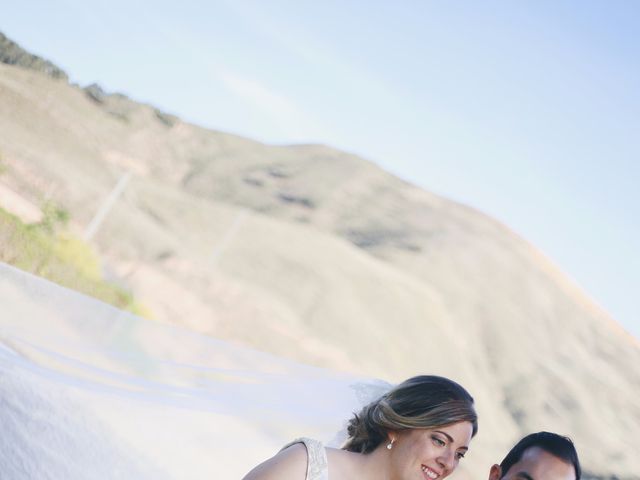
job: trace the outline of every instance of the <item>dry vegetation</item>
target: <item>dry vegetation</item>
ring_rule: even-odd
[[[103,279],[99,257],[89,245],[66,231],[66,226],[69,216],[68,212],[52,204],[47,204],[43,209],[44,213],[43,221],[37,224],[25,224],[19,218],[0,208],[0,260],[23,270],[48,279],[56,283],[94,297],[117,307],[143,315],[148,312],[135,302],[131,293],[120,286],[107,282]]]

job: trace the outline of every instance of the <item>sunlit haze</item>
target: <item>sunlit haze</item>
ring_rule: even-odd
[[[640,3],[627,1],[434,2],[430,1],[215,1],[154,2],[25,0],[2,7],[0,30],[23,47],[56,63],[80,86],[98,82],[107,92],[121,92],[201,125],[272,143],[323,143],[361,155],[406,180],[491,215],[534,244],[631,333],[640,338],[640,311],[636,298],[640,283],[640,225],[639,161],[640,97],[639,39]]]

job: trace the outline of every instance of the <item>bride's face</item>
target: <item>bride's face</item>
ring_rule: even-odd
[[[440,480],[450,475],[467,452],[472,436],[472,424],[465,421],[434,429],[412,429],[390,434],[391,438],[395,438],[389,457],[392,474],[391,478],[406,480]]]

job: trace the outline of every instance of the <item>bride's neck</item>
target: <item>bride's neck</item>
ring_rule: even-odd
[[[366,454],[362,454],[340,450],[330,449],[334,451],[329,453],[330,477],[334,480],[390,480],[388,469],[388,458],[389,452],[384,448],[380,447],[370,453]]]

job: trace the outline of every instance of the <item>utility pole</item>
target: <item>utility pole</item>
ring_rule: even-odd
[[[89,241],[96,233],[105,218],[126,187],[131,177],[131,172],[125,172],[109,195],[102,204],[85,230],[83,235],[84,241]]]
[[[225,249],[227,248],[246,219],[249,213],[247,209],[243,209],[237,213],[232,223],[226,232],[224,236],[214,247],[210,261],[211,266],[215,266]]]

